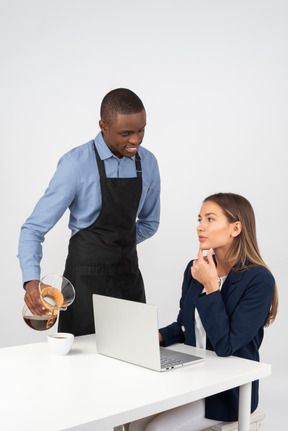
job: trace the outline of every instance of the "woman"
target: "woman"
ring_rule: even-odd
[[[257,244],[254,213],[251,205],[243,196],[230,193],[219,193],[206,198],[201,208],[197,230],[200,244],[198,259],[190,262],[185,270],[180,303],[180,310],[177,321],[159,331],[160,345],[168,346],[174,343],[182,343],[215,351],[218,356],[226,356],[233,355],[253,360],[259,361],[259,350],[264,334],[264,327],[273,322],[276,316],[278,303],[277,289],[273,276],[262,259]],[[235,388],[199,401],[131,423],[129,431],[165,431],[169,430],[186,431],[198,431],[212,426],[220,421],[238,421],[238,411],[239,389]],[[251,413],[255,410],[258,404],[258,381],[252,383]],[[203,250],[208,250],[206,258],[203,255]]]

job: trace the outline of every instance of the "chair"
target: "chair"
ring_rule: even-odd
[[[265,413],[258,411],[258,410],[251,414],[250,419],[250,431],[264,431],[264,423],[263,423],[265,416]],[[201,431],[238,431],[238,422],[222,422],[207,429]]]
[[[250,431],[264,431],[264,425],[263,420],[264,422],[265,414],[262,412],[257,410],[251,414],[250,419]],[[202,431],[238,431],[238,422],[222,422],[220,423],[215,425],[210,428],[203,429]],[[114,427],[113,431],[127,431],[128,429],[128,424],[122,426]]]

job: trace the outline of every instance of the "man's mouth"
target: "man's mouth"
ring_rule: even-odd
[[[135,153],[137,151],[137,147],[133,146],[135,147],[130,146],[132,147],[128,147],[124,148],[127,149],[125,150],[131,153]]]

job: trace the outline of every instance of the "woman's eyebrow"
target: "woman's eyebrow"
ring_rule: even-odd
[[[213,215],[216,216],[218,215],[212,212],[210,212],[203,215],[206,217]],[[201,218],[201,216],[199,213],[198,218]]]

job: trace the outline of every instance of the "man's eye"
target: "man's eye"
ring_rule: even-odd
[[[129,135],[129,133],[127,132],[121,133],[121,136],[124,137],[130,136]]]
[[[209,217],[208,220],[210,222],[214,220],[213,218]]]

